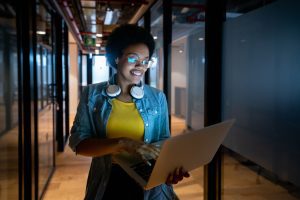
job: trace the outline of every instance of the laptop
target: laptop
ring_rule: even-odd
[[[169,174],[179,167],[183,167],[185,170],[190,171],[196,168],[209,163],[212,159],[228,133],[235,120],[230,120],[212,125],[199,130],[192,131],[166,139],[163,142],[153,143],[161,148],[159,156],[156,160],[149,160],[151,166],[136,157],[124,152],[113,156],[114,161],[118,163],[130,176],[146,190],[150,189],[161,184],[165,183]]]

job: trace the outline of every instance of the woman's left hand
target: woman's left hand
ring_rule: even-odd
[[[184,177],[188,177],[191,175],[181,167],[182,168],[176,168],[173,173],[170,173],[166,181],[166,184],[170,185],[172,184],[176,184],[182,180],[183,180]]]

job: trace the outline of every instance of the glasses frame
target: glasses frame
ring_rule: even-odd
[[[127,63],[131,65],[139,65],[144,66],[142,67],[146,69],[150,68],[153,63],[153,60],[151,59],[145,59],[141,61],[140,62],[140,58],[138,54],[132,53],[130,53],[126,55]],[[129,59],[135,59],[132,57],[136,57],[136,61],[132,61]],[[147,63],[144,62],[149,62]]]

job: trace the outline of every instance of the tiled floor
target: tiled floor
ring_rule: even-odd
[[[289,194],[287,190],[273,183],[244,166],[232,157],[227,154],[224,157],[224,169],[223,167],[224,175],[224,189],[223,193],[224,200],[294,200],[299,199]],[[77,156],[67,147],[65,152],[57,155],[57,167],[53,177],[52,178],[48,188],[44,196],[44,200],[82,200],[84,196],[85,187],[89,166],[91,159],[89,158],[77,155]],[[174,189],[180,200],[203,200],[203,168],[201,167],[191,172],[191,177],[182,181],[178,184],[174,185]],[[171,130],[173,135],[180,134],[185,128],[184,121],[179,118],[173,117]]]

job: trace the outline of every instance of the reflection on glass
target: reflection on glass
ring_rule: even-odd
[[[99,56],[93,56],[94,62],[93,60],[92,72],[93,76],[92,79],[93,83],[97,83],[104,82],[109,80],[109,66],[107,64],[106,59],[107,58],[103,55]]]
[[[82,76],[81,80],[82,80],[81,84],[82,88],[83,86],[87,86],[87,55],[82,55],[82,66],[81,70],[82,70],[81,76]]]
[[[5,8],[11,8],[9,9],[2,9],[0,13],[0,199],[5,200],[18,199],[18,74],[17,51],[16,19],[16,9],[8,0],[0,3],[2,7],[5,3]]]
[[[144,27],[144,18],[142,18],[138,21],[137,25],[138,23],[138,26]]]
[[[36,7],[37,17],[37,45],[36,50],[37,80],[38,112],[38,166],[39,170],[38,179],[38,194],[40,198],[45,188],[45,186],[51,174],[53,169],[54,160],[54,135],[53,122],[54,124],[53,115],[54,110],[52,98],[53,92],[54,74],[52,62],[52,52],[51,17],[50,13],[46,9],[44,5],[37,1]]]
[[[163,88],[163,24],[162,1],[160,0],[155,3],[151,9],[151,33],[153,36],[155,40],[155,49],[153,53],[153,59],[157,61],[147,70],[149,70],[149,74],[150,86],[157,88],[162,90]]]
[[[171,125],[172,135],[177,135],[183,133],[187,128],[192,129],[199,129],[203,127],[204,121],[204,64],[203,60],[204,56],[204,47],[205,42],[204,37],[204,30],[205,26],[204,19],[205,15],[203,1],[192,1],[174,0],[172,4],[172,33],[171,56],[171,108],[170,112],[172,117],[172,123]],[[196,200],[203,199],[203,167],[199,167],[191,172],[191,177],[174,186],[175,191],[180,200]]]
[[[285,0],[271,1],[258,0],[249,2],[243,1],[227,1],[227,11],[232,17],[236,13],[240,14],[233,19],[229,18],[223,25],[223,74],[222,109],[223,119],[234,118],[237,121],[223,143],[227,148],[224,154],[224,189],[223,196],[224,200],[239,199],[243,200],[262,199],[281,199],[290,200],[299,199],[300,191],[300,177],[299,168],[300,164],[299,131],[299,118],[300,114],[299,103],[300,86],[299,71],[300,16],[299,9],[300,1]]]

